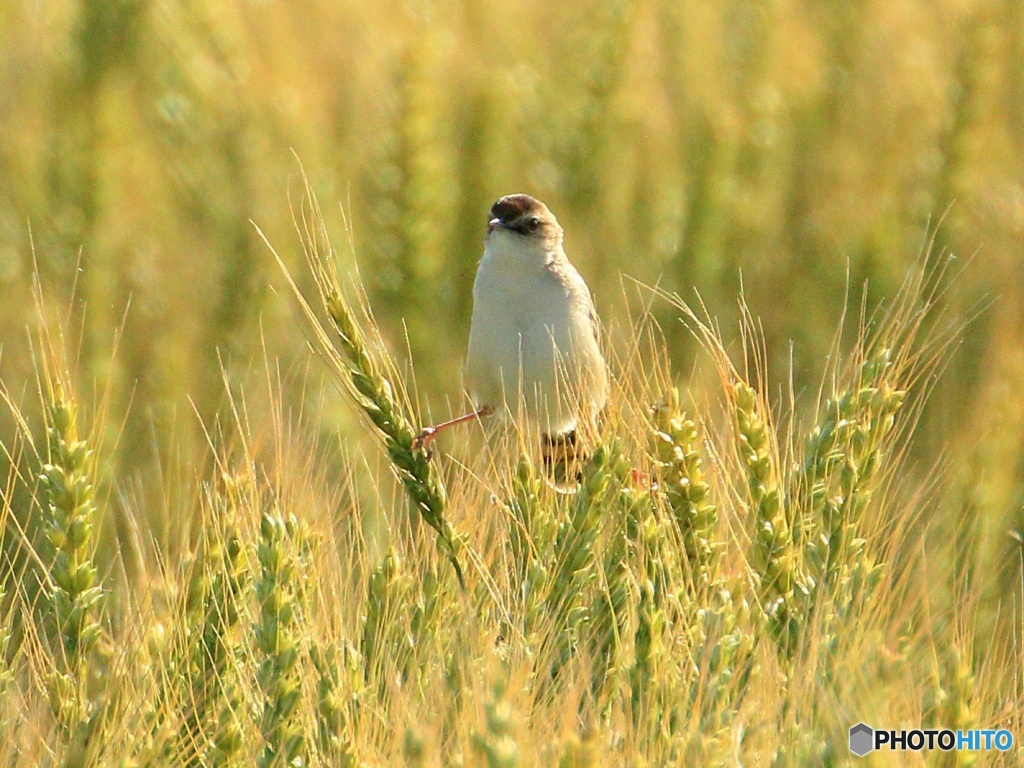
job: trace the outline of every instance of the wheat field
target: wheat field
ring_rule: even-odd
[[[0,6],[0,737],[0,764],[14,766],[306,766],[1019,765],[1024,763],[1024,395],[1024,4],[1016,0],[918,2],[591,0],[577,4],[323,0],[14,0]],[[461,367],[486,211],[497,196],[523,190],[546,201],[565,226],[567,251],[594,290],[614,384],[597,444],[572,493],[557,493],[544,478],[537,435],[527,425],[466,425],[438,440],[431,457],[413,445],[420,427],[462,411]],[[883,729],[1008,730],[1010,750],[850,753],[847,729],[861,721]]]

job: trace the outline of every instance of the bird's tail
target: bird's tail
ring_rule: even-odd
[[[575,428],[565,432],[541,435],[542,458],[546,477],[551,486],[558,492],[567,493],[574,491],[580,484],[582,477],[582,469],[589,457],[589,449],[584,448]]]

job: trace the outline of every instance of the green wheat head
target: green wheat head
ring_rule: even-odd
[[[60,383],[53,381],[48,404],[48,459],[42,468],[40,479],[45,495],[45,535],[54,553],[49,594],[50,605],[63,663],[53,671],[49,684],[51,705],[60,722],[68,726],[87,721],[92,711],[92,705],[87,694],[90,657],[103,632],[101,623],[105,593],[99,582],[94,557],[95,545],[93,537],[98,513],[94,503],[92,456],[88,443],[78,437],[77,408]]]
[[[276,250],[275,256],[310,325],[316,351],[327,363],[346,391],[373,425],[377,437],[383,443],[396,474],[410,498],[418,514],[436,533],[438,547],[452,565],[460,585],[466,588],[458,556],[462,543],[445,516],[447,497],[438,472],[425,451],[414,446],[418,431],[409,415],[410,407],[394,384],[401,383],[392,360],[383,350],[371,355],[364,330],[357,319],[355,308],[345,297],[337,272],[337,267],[317,202],[306,179],[307,210],[304,218],[296,223],[302,241],[307,263],[313,274],[321,301],[329,319],[330,334],[302,295]]]
[[[255,596],[259,606],[258,621],[252,628],[256,651],[260,654],[256,678],[264,697],[259,729],[263,735],[264,746],[257,763],[262,768],[305,764],[308,748],[303,724],[299,716],[299,705],[303,695],[300,658],[303,651],[303,624],[305,620],[305,589],[308,540],[302,525],[294,516],[284,517],[274,508],[264,514],[260,523],[260,536],[257,553],[259,572],[255,586]]]

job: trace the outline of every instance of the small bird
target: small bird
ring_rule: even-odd
[[[417,445],[426,449],[440,431],[456,424],[494,414],[524,417],[537,424],[542,435],[545,463],[551,466],[574,458],[579,450],[579,431],[592,432],[608,397],[608,371],[600,346],[598,321],[589,287],[564,254],[562,226],[543,203],[524,193],[501,197],[490,210],[483,255],[474,282],[472,314],[465,373],[474,411],[445,423],[425,428],[417,439]]]

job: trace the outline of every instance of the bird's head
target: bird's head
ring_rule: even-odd
[[[543,203],[526,194],[514,194],[505,196],[496,201],[491,208],[489,216],[487,238],[488,242],[498,239],[505,241],[505,246],[524,248],[529,250],[552,251],[561,246],[563,231],[556,218]]]

